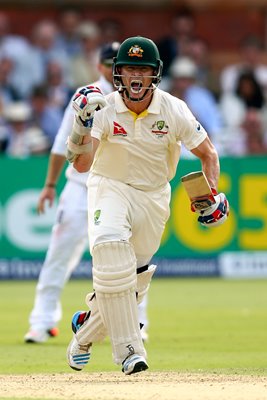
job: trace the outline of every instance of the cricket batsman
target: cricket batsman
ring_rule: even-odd
[[[202,209],[191,209],[198,214],[198,221],[206,226],[218,225],[226,220],[229,210],[228,201],[223,193],[217,194],[217,187],[220,171],[218,155],[206,132],[193,115],[183,101],[158,88],[162,74],[162,64],[157,47],[153,41],[145,37],[137,36],[126,39],[120,46],[113,64],[113,81],[118,90],[106,96],[95,86],[84,87],[74,96],[73,104],[76,114],[72,132],[68,139],[68,159],[80,173],[91,170],[87,181],[88,193],[88,230],[90,251],[92,255],[94,292],[89,294],[86,299],[89,309],[87,313],[76,312],[72,321],[74,334],[67,350],[68,363],[74,370],[82,370],[89,360],[92,344],[103,339],[107,334],[110,338],[114,362],[121,366],[123,372],[127,375],[148,369],[147,354],[142,340],[138,318],[138,305],[148,290],[155,267],[149,263],[159,247],[164,228],[170,213],[169,207],[171,194],[170,180],[175,176],[182,144],[200,159],[203,171],[213,191],[215,203]]]

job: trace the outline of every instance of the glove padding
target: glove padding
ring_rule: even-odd
[[[104,96],[98,87],[90,85],[79,90],[74,96],[72,104],[77,116],[81,122],[83,126],[90,128],[92,127],[93,119],[93,115],[95,111],[104,107],[105,107],[106,103]]]
[[[201,215],[198,218],[198,222],[199,222],[204,226],[210,227],[217,226],[221,225],[227,218],[229,214],[229,203],[224,193],[220,193],[214,196],[216,203],[205,209],[200,211],[196,211]]]

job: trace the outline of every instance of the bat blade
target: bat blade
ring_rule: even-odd
[[[202,210],[210,206],[216,202],[210,186],[208,181],[203,171],[195,171],[197,172],[192,172],[182,177],[181,181],[187,193],[191,203],[192,210],[197,211]]]

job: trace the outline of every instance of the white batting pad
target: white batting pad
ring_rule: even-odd
[[[90,311],[91,311],[89,319],[87,319],[80,329],[76,332],[76,337],[80,345],[87,345],[91,343],[102,341],[107,335],[107,331],[104,325],[99,312],[97,303],[95,293],[89,293],[86,297],[86,303],[89,307]]]
[[[119,365],[130,355],[136,353],[142,356],[147,357],[142,340],[139,326],[136,296],[136,258],[132,246],[127,242],[106,242],[97,245],[92,249],[93,265],[93,280],[99,311],[104,324],[108,331],[112,346],[114,362]]]

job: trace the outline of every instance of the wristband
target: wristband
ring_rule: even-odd
[[[56,184],[50,183],[46,183],[45,186],[51,188],[55,188]]]

